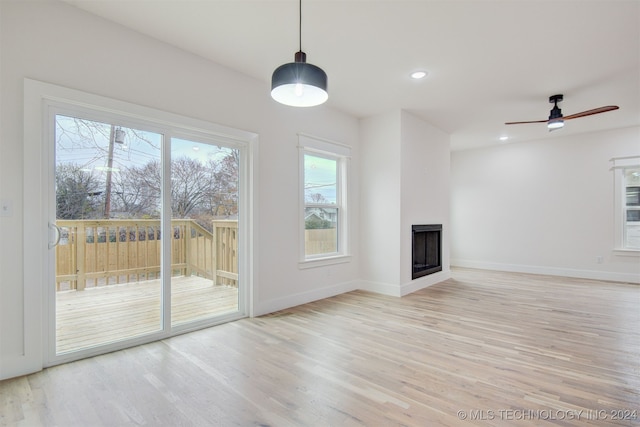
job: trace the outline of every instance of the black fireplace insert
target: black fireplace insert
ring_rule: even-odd
[[[412,279],[416,279],[442,270],[441,256],[442,236],[442,224],[432,224],[430,225],[412,225]]]

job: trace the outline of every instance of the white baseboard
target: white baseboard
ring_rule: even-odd
[[[0,381],[2,380],[16,377],[33,373],[43,369],[42,359],[41,357],[37,357],[22,355],[11,355],[3,358],[2,362],[2,366],[0,366]]]
[[[401,297],[401,287],[397,284],[379,282],[367,281],[359,281],[358,289],[381,294],[390,296]]]
[[[390,296],[400,297],[443,281],[451,277],[451,272],[448,270],[429,275],[402,285],[378,282],[356,280],[342,283],[315,290],[273,299],[260,303],[254,306],[253,315],[255,317],[315,301],[331,297],[356,290],[363,290]]]
[[[450,270],[446,270],[428,275],[411,281],[402,285],[368,281],[360,281],[359,289],[386,295],[390,296],[401,297],[441,282],[450,278],[451,274]]]
[[[446,270],[430,274],[401,285],[401,289],[400,296],[404,296],[417,291],[423,289],[441,282],[451,278],[451,270]]]
[[[359,289],[360,281],[350,281],[306,292],[299,293],[269,300],[256,304],[253,309],[253,316],[259,316],[285,309],[315,301],[335,296],[341,294]]]
[[[537,266],[513,264],[496,263],[480,261],[452,259],[451,266],[489,270],[523,273],[547,275],[598,280],[634,283],[640,284],[640,275],[631,273],[623,273],[593,270],[588,270],[542,266]]]

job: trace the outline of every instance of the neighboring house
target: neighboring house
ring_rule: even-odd
[[[311,221],[315,221],[319,222],[324,221],[328,221],[330,225],[327,227],[320,227],[323,228],[335,228],[337,224],[337,212],[334,210],[329,210],[322,208],[317,207],[315,208],[308,208],[307,213],[305,217],[305,223]]]

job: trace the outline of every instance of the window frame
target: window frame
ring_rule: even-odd
[[[614,225],[615,229],[614,252],[623,255],[635,255],[640,256],[640,248],[633,247],[629,247],[627,243],[627,228],[628,224],[627,217],[627,211],[632,210],[640,210],[640,207],[633,206],[629,207],[626,203],[626,187],[627,189],[625,174],[628,169],[640,169],[640,156],[626,156],[628,157],[611,158],[612,165],[611,169],[614,174]]]
[[[351,148],[343,144],[303,134],[298,134],[299,140],[299,232],[300,236],[299,243],[299,268],[302,269],[347,262],[351,261],[351,256],[349,252],[348,237],[349,232],[348,197],[349,167]],[[307,207],[315,207],[337,209],[337,251],[320,254],[306,255],[305,240],[305,212]],[[309,155],[336,161],[336,203],[307,203],[305,199],[305,174],[304,167],[305,155]]]

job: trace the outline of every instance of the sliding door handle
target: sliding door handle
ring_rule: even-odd
[[[54,242],[49,242],[48,245],[49,249],[51,249],[55,247],[59,244],[61,237],[61,231],[59,227],[55,224],[51,223],[49,223],[49,229],[54,229],[55,233],[56,233],[56,237]]]

